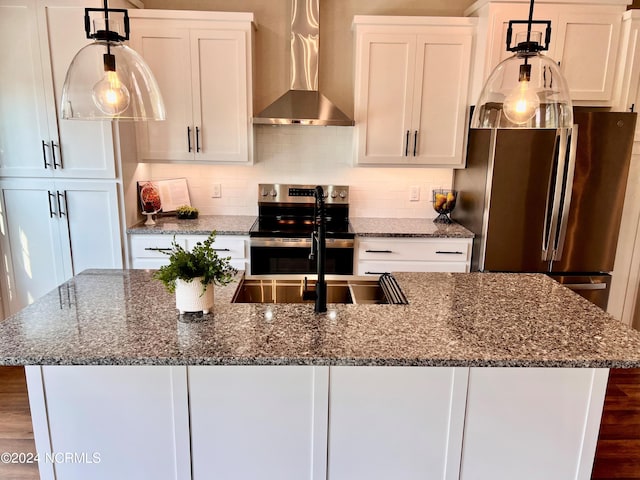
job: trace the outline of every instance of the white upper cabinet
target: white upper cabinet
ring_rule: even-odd
[[[543,53],[558,62],[568,84],[574,105],[595,106],[608,106],[614,104],[614,86],[617,58],[620,39],[622,16],[627,4],[626,0],[614,0],[607,2],[586,4],[570,0],[560,3],[551,3],[540,0],[534,6],[534,20],[551,20],[551,36],[549,50]],[[506,50],[506,36],[509,20],[528,20],[529,2],[494,2],[490,0],[480,0],[471,5],[464,14],[479,18],[482,26],[479,30],[474,85],[474,100],[478,96],[483,83],[497,64],[513,54]],[[515,34],[519,31],[526,31],[526,25],[514,25],[512,45],[515,45]],[[534,29],[544,33],[545,25],[534,25]]]
[[[166,121],[141,123],[137,125],[138,161],[220,162],[225,163],[247,163],[251,161],[252,138],[251,120],[252,110],[251,55],[253,15],[248,13],[186,12],[150,10],[131,11],[131,46],[141,54],[152,70],[161,90],[167,112]]]
[[[399,17],[355,16],[354,23],[356,42],[355,104],[356,138],[356,159],[358,164],[411,166],[416,165],[462,167],[464,163],[464,150],[468,112],[468,97],[471,56],[475,22],[461,18]]]
[[[61,119],[60,99],[67,68],[76,52],[88,43],[84,30],[84,8],[99,3],[76,0],[56,1],[54,6],[33,0],[0,0],[0,35],[5,46],[0,53],[0,175],[26,177],[113,178],[115,174],[111,125],[106,122],[67,121]]]

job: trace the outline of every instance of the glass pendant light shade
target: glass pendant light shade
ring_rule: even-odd
[[[73,59],[67,73],[62,93],[62,115],[64,119],[97,120],[164,120],[166,116],[164,104],[156,81],[151,71],[139,54],[119,41],[98,40],[81,49]]]
[[[516,53],[499,64],[493,71],[486,82],[475,107],[470,128],[570,128],[573,124],[573,110],[567,83],[556,63],[538,50],[542,36],[541,32],[528,32],[521,32],[516,37],[518,47]]]

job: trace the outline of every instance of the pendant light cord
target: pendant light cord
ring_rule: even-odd
[[[530,4],[528,20],[527,31],[527,43],[529,43],[531,39],[531,33],[533,17],[534,1],[535,0],[530,0]],[[107,0],[105,0],[105,5],[106,3]]]
[[[109,21],[108,0],[104,0],[104,11],[105,29],[108,37],[110,30]],[[107,54],[109,55],[111,54],[110,49],[110,43],[111,42],[107,41]]]

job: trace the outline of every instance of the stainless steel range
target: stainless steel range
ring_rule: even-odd
[[[250,230],[251,275],[280,274],[316,274],[316,263],[310,257],[314,226],[316,221],[315,200],[309,193],[316,185],[266,184],[258,184],[258,218]],[[326,252],[326,273],[352,275],[354,258],[354,233],[349,223],[349,186],[323,185],[325,200]]]

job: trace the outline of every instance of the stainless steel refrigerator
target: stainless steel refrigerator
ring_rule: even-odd
[[[574,108],[574,128],[530,130],[513,129],[485,130],[470,129],[466,169],[455,171],[454,188],[460,192],[452,218],[475,233],[472,270],[510,272],[545,272],[603,308],[606,308],[621,218],[636,120],[636,113],[610,112],[594,109]]]

